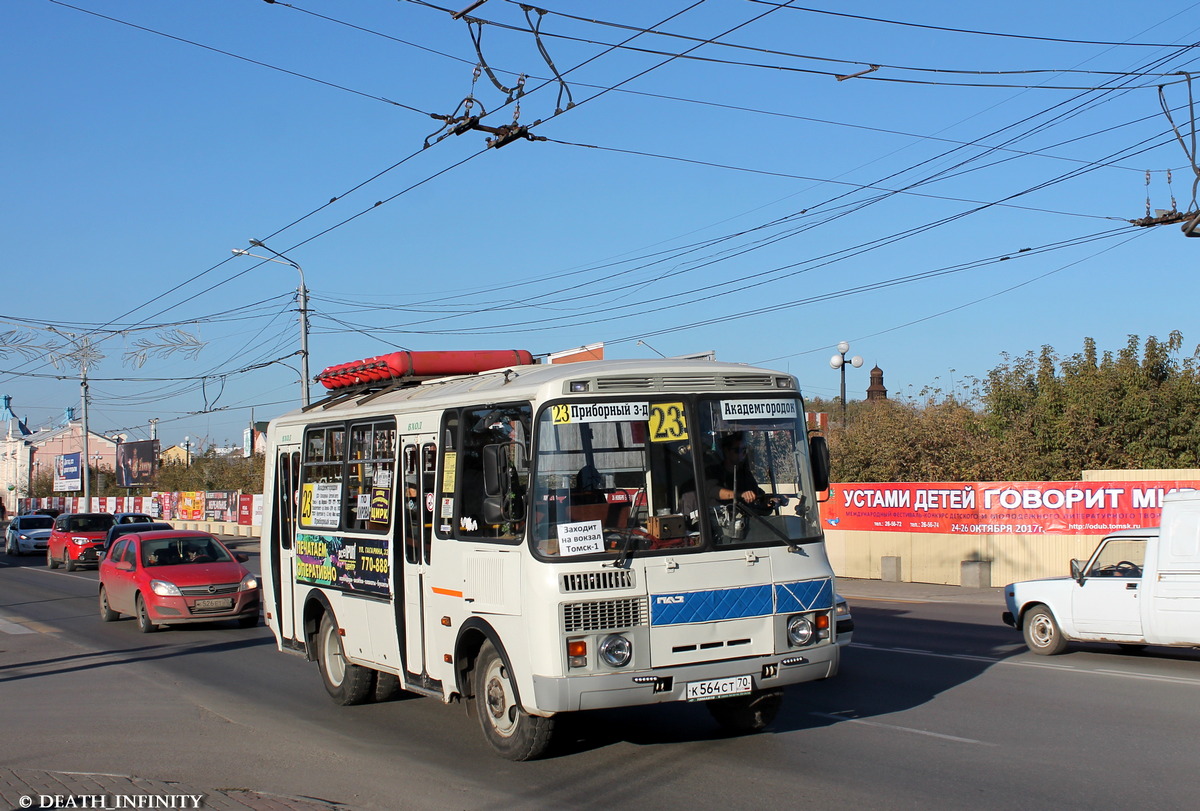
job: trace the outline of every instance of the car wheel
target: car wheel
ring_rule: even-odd
[[[102,621],[107,622],[112,622],[119,618],[119,613],[111,609],[109,603],[106,590],[102,585],[99,591],[99,611]]]
[[[135,601],[135,607],[138,626],[140,632],[145,633],[150,633],[156,631],[158,627],[151,621],[142,594],[137,594]]]
[[[1044,655],[1054,655],[1062,653],[1067,648],[1067,640],[1063,635],[1050,609],[1046,605],[1038,604],[1028,609],[1025,613],[1022,626],[1024,638],[1028,648],[1035,654]]]
[[[50,549],[47,549],[47,565],[50,569],[54,569],[58,568],[58,562],[54,558]]]
[[[759,732],[768,726],[775,718],[782,704],[783,694],[782,690],[765,690],[746,695],[712,700],[705,702],[710,713],[720,726],[729,731],[740,734]]]
[[[556,719],[528,714],[520,707],[510,669],[492,643],[488,641],[484,643],[474,666],[474,703],[485,738],[498,754],[509,760],[522,761],[533,759],[544,753],[552,740]]]
[[[318,662],[326,690],[336,703],[343,706],[363,704],[374,691],[374,670],[346,662],[338,628],[331,615],[327,612],[322,618],[318,634],[317,649]]]
[[[63,566],[66,572],[74,572],[77,568],[75,560],[71,559],[68,552],[64,550]]]

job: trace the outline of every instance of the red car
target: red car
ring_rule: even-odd
[[[96,565],[99,561],[98,551],[102,547],[108,531],[114,521],[114,515],[107,513],[68,513],[56,517],[47,548],[47,565],[52,569],[61,564],[69,573],[81,565]]]
[[[252,627],[258,624],[261,604],[258,577],[241,565],[249,559],[244,553],[232,553],[212,534],[171,529],[123,535],[116,540],[99,566],[99,611],[103,621],[114,621],[121,614],[136,616],[139,629],[145,634],[165,625],[226,620],[236,620],[241,627]]]

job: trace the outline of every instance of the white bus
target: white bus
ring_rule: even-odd
[[[517,761],[539,756],[551,741],[557,714],[573,711],[680,701],[704,702],[719,723],[742,732],[762,729],[778,711],[784,686],[834,676],[839,665],[839,608],[818,514],[817,492],[827,487],[828,457],[823,438],[808,436],[800,392],[792,375],[746,365],[692,360],[621,360],[537,365],[525,351],[398,353],[331,367],[317,376],[330,396],[269,424],[262,554],[266,620],[280,648],[317,661],[327,690],[336,703],[357,704],[401,689],[447,702],[472,700],[485,736],[500,755]]]

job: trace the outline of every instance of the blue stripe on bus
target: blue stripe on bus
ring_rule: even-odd
[[[652,594],[650,598],[651,626],[661,626],[746,618],[801,611],[828,609],[833,606],[833,592],[831,579],[825,579],[778,584],[769,584],[702,591]]]

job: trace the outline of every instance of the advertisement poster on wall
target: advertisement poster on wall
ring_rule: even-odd
[[[201,491],[187,491],[179,493],[175,518],[182,520],[204,520],[205,493]]]
[[[861,531],[955,534],[1010,534],[1101,535],[1124,529],[1157,526],[1161,513],[1163,495],[1174,491],[1200,489],[1200,480],[1178,480],[1170,481],[903,483],[833,483],[828,501],[821,503],[821,520],[826,529]]]
[[[204,520],[210,521],[233,522],[237,521],[237,491],[207,491],[204,495]]]

